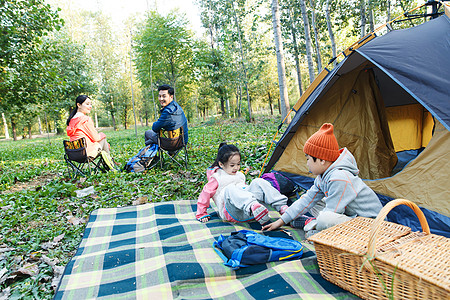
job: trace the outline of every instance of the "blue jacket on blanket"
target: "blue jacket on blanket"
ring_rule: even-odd
[[[224,265],[236,269],[251,265],[277,261],[282,261],[286,260],[297,259],[301,257],[303,253],[303,247],[301,243],[291,239],[267,236],[248,230],[242,230],[232,233],[227,237],[221,236],[213,244],[215,251],[224,261]],[[218,247],[222,252],[217,249]]]

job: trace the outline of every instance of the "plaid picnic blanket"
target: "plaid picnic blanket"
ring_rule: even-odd
[[[228,235],[232,232],[243,229],[259,230],[261,226],[257,223],[233,224],[221,221],[211,207],[212,220],[204,224],[195,220],[196,201],[183,200],[171,202],[161,202],[129,207],[100,209],[93,211],[86,227],[83,238],[75,255],[67,265],[54,299],[238,299],[357,299],[357,297],[326,281],[320,276],[313,246],[304,242],[304,254],[301,260],[267,263],[234,270],[225,266],[211,245],[221,234]],[[287,228],[295,239],[299,240],[301,235],[298,231]],[[275,218],[279,216],[277,212],[271,211],[271,217]]]

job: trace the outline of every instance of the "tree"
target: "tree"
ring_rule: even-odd
[[[305,0],[299,0],[303,22],[304,27],[305,41],[306,53],[308,65],[310,83],[312,83],[315,78],[315,75],[313,62],[311,44],[311,38],[309,21],[307,13],[306,8]]]
[[[316,22],[315,4],[314,0],[309,0],[309,2],[311,6],[311,24],[313,29],[314,35],[314,39],[316,51],[317,63],[317,69],[319,73],[321,72],[322,68],[321,56],[320,51],[319,41],[319,37]]]
[[[280,107],[283,121],[287,116],[287,114],[290,109],[287,87],[285,70],[283,46],[281,38],[280,18],[278,0],[272,0],[272,11],[273,25],[274,39],[276,51],[277,58],[278,72],[278,77],[280,93]],[[286,120],[289,124],[290,120],[290,116]]]
[[[330,10],[330,1],[332,0],[326,0],[325,14],[326,18],[328,32],[331,46],[332,52],[332,58],[336,58],[337,54],[336,49],[335,37],[334,36],[333,27],[331,19]],[[336,65],[336,61],[334,59],[333,63],[335,67]]]
[[[303,93],[302,84],[302,75],[299,57],[301,54],[298,47],[297,34],[298,34],[296,29],[294,25],[294,19],[292,11],[293,11],[290,1],[287,1],[286,4],[287,19],[286,22],[288,25],[288,31],[290,31],[292,42],[293,54],[296,67],[297,77],[298,87],[300,97]]]
[[[49,5],[40,0],[25,1],[13,0],[1,1],[0,12],[0,106],[2,113],[9,113],[14,140],[18,137],[16,127],[19,115],[23,112],[23,108],[29,104],[37,104],[48,95],[43,87],[47,80],[51,80],[53,73],[48,70],[52,67],[48,63],[48,50],[41,47],[42,37],[54,29],[59,29],[62,23],[58,16],[57,12],[52,10]]]
[[[187,28],[187,21],[184,15],[180,15],[173,12],[164,17],[156,12],[149,12],[147,18],[142,24],[136,35],[134,49],[137,55],[135,60],[139,78],[145,87],[150,88],[150,82],[163,83],[167,83],[174,87],[177,100],[183,90],[183,82],[189,82],[193,71],[193,39],[192,34]],[[152,78],[150,78],[150,67],[152,63]]]

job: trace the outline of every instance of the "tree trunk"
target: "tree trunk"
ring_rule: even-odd
[[[29,139],[32,139],[32,126],[30,123],[27,127],[28,129],[28,133]]]
[[[230,104],[229,99],[227,93],[225,95],[226,99],[225,97],[226,107],[226,115],[228,119],[230,116]]]
[[[227,112],[226,105],[226,100],[222,94],[221,93],[220,91],[220,108],[222,116],[225,117],[226,115],[226,110]]]
[[[111,113],[112,124],[113,124],[114,131],[116,131],[116,123],[114,114],[111,110],[110,114]]]
[[[41,135],[43,135],[42,125],[40,117],[38,115],[37,119],[38,117],[38,121],[39,133]]]
[[[315,9],[315,4],[314,0],[308,0],[310,1],[311,9],[311,17],[312,15],[311,21],[313,29],[314,34],[315,44],[317,59],[317,67],[318,73],[320,73],[322,69],[321,55],[320,52],[319,38],[317,30],[316,22]]]
[[[285,66],[284,59],[284,51],[282,41],[280,19],[280,17],[278,0],[272,0],[272,13],[273,27],[275,47],[276,49],[278,76],[280,94],[281,110],[282,120],[284,120],[288,113],[290,109],[289,99],[288,94],[286,76]],[[290,116],[286,119],[287,123],[290,123]]]
[[[366,19],[365,4],[365,0],[360,0],[360,15],[361,23],[360,32],[360,36],[361,38],[365,36],[366,32]]]
[[[368,12],[369,24],[369,28],[370,32],[373,32],[375,28],[374,27],[374,22],[373,9],[373,5],[372,1],[374,0],[369,0],[368,3]]]
[[[274,114],[273,109],[273,105],[272,101],[273,102],[270,92],[268,92],[268,99],[270,111],[271,116],[275,115]]]
[[[305,37],[306,51],[308,66],[310,83],[314,82],[315,76],[314,67],[313,62],[311,44],[311,38],[309,21],[306,9],[305,1],[303,0],[299,0],[300,4],[303,21],[305,33]]]
[[[11,127],[13,135],[13,140],[16,141],[17,141],[17,130],[15,121],[11,118]]]
[[[291,31],[293,41],[294,57],[295,62],[296,66],[297,76],[298,81],[299,95],[301,96],[303,93],[302,88],[302,84],[301,69],[299,59],[299,52],[297,43],[296,32],[294,27],[292,18],[291,9],[292,8],[288,7],[287,11],[289,18],[289,23]]]
[[[332,27],[331,17],[329,8],[330,0],[327,0],[326,4],[325,13],[328,31],[329,36],[332,50],[332,58],[336,58],[337,56],[336,46],[334,34]],[[336,66],[337,64],[336,60],[333,61],[333,66]]]
[[[6,119],[4,113],[2,113],[3,124],[4,124],[5,139],[9,139],[10,138],[7,124]]]
[[[241,111],[242,95],[242,89],[241,85],[239,85],[238,94],[239,97],[238,102],[238,116],[240,119],[241,115]]]
[[[387,0],[387,15],[386,22],[389,22],[391,19],[391,1],[389,0]]]
[[[236,12],[234,6],[234,0],[232,2],[232,7],[234,15],[236,25],[238,34],[238,38],[240,49],[241,58],[241,62],[244,74],[244,82],[247,96],[248,112],[248,120],[250,121],[252,120],[251,103],[248,89],[247,74],[247,69],[246,69],[244,61],[245,61],[241,36],[241,32]]]

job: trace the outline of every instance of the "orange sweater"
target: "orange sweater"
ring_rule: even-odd
[[[91,118],[83,114],[71,119],[66,129],[67,133],[71,141],[84,137],[86,138],[87,148],[87,155],[90,156],[95,157],[101,148],[98,142],[107,136],[103,133],[98,133]]]

